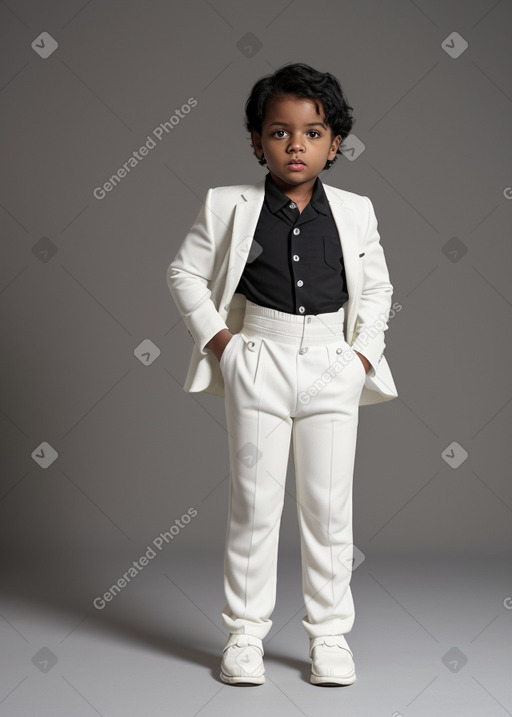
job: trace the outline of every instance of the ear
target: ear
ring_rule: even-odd
[[[259,156],[260,158],[263,153],[263,149],[261,140],[261,136],[256,130],[252,130],[251,133],[251,140],[257,155]]]
[[[332,141],[330,150],[328,155],[328,159],[331,160],[336,156],[339,147],[341,143],[342,139],[341,135],[336,135],[333,139]]]

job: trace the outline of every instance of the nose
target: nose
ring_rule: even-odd
[[[303,151],[304,147],[303,143],[302,143],[300,135],[291,135],[289,140],[288,147],[288,151],[291,152]]]

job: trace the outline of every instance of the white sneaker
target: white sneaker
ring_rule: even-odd
[[[231,634],[223,651],[220,676],[222,681],[228,684],[263,684],[265,680],[263,658],[264,651],[261,638],[246,634]]]
[[[318,685],[350,685],[356,681],[355,668],[352,653],[343,635],[335,635],[310,638],[310,656],[312,660],[310,683]]]

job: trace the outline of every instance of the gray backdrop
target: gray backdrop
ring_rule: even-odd
[[[2,482],[0,522],[5,568],[17,596],[50,607],[72,589],[85,617],[98,596],[170,526],[178,526],[161,545],[151,571],[188,556],[211,554],[219,587],[226,522],[229,469],[223,400],[182,390],[193,345],[166,285],[166,269],[196,216],[208,187],[257,181],[267,171],[258,165],[242,124],[244,102],[254,81],[287,62],[303,61],[339,77],[356,117],[350,146],[322,181],[372,198],[399,310],[390,321],[386,352],[400,398],[361,409],[354,493],[354,543],[364,556],[465,557],[508,555],[512,533],[512,488],[508,458],[512,389],[510,381],[512,158],[511,3],[506,0],[351,2],[303,1],[79,2],[1,2],[2,60],[0,69],[2,153],[0,304],[2,327]],[[291,456],[280,548],[299,549]],[[132,158],[132,167],[109,192],[98,190]],[[0,699],[24,677],[23,668],[9,675]],[[7,633],[22,628],[6,613]],[[80,621],[80,608],[69,620],[69,631]],[[218,603],[209,614],[218,621]]]

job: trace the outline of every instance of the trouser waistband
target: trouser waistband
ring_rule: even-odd
[[[245,316],[242,331],[248,336],[258,336],[285,343],[295,344],[305,341],[310,345],[330,343],[344,338],[344,310],[342,306],[338,311],[311,315],[313,314],[296,315],[261,306],[247,299],[245,310]]]

